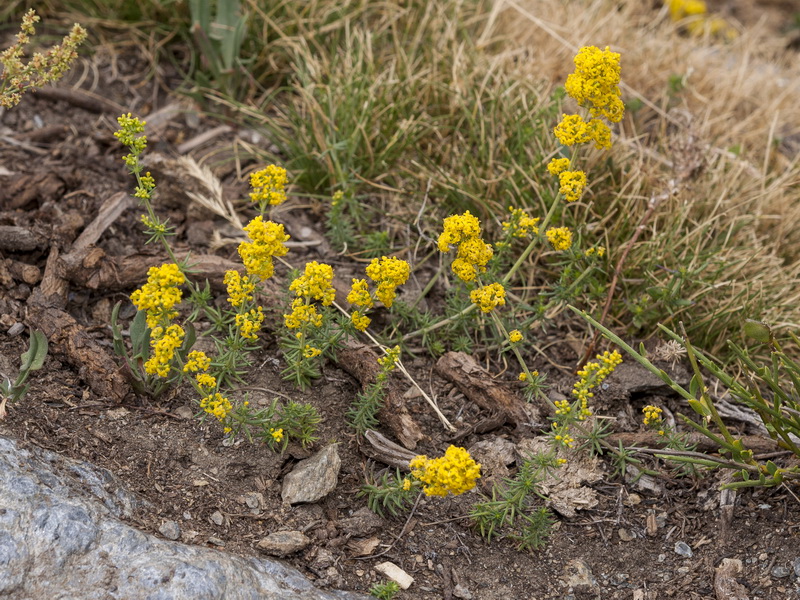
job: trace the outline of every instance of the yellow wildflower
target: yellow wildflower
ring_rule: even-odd
[[[643,421],[645,426],[660,424],[662,420],[662,414],[663,410],[661,408],[651,405],[646,405],[642,410],[644,417]]]
[[[279,443],[283,440],[284,436],[284,432],[283,428],[273,429],[275,428],[270,428],[269,432],[274,441]]]
[[[207,371],[211,365],[211,361],[205,353],[201,351],[191,351],[187,357],[187,361],[183,368],[183,372],[188,372]]]
[[[453,215],[444,219],[443,226],[443,230],[438,239],[438,247],[441,252],[449,252],[451,245],[455,245],[466,239],[480,237],[481,232],[479,220],[467,210],[463,215]]]
[[[235,324],[243,338],[255,340],[263,322],[264,316],[262,307],[258,306],[256,309],[252,309],[245,313],[235,315]]]
[[[185,282],[185,277],[177,265],[173,264],[164,264],[159,267],[151,267],[148,271],[148,280],[142,287],[131,294],[131,302],[140,310],[145,310],[147,314],[147,326],[152,328],[177,316],[177,311],[172,310],[174,306],[180,302],[182,296],[179,286]]]
[[[547,168],[551,175],[555,176],[564,171],[568,169],[570,165],[570,159],[566,158],[554,158],[548,163]]]
[[[403,491],[408,491],[410,490],[412,485],[412,481],[410,478],[406,477],[403,481],[402,486]]]
[[[527,373],[523,372],[520,372],[518,376],[518,380],[523,382],[527,381],[528,378]]]
[[[271,164],[265,168],[251,174],[250,179],[250,184],[254,191],[250,193],[250,198],[252,202],[260,204],[264,207],[268,204],[273,206],[281,204],[286,200],[286,196],[284,188],[287,182],[287,173],[284,168]]]
[[[313,358],[321,354],[321,350],[317,348],[313,347],[309,345],[306,345],[303,352],[303,356],[306,358]]]
[[[172,324],[165,330],[161,327],[157,327],[152,330],[150,343],[152,351],[152,355],[149,360],[145,363],[145,372],[149,374],[154,374],[160,377],[164,378],[168,376],[170,368],[170,364],[174,356],[175,350],[179,348],[183,342],[185,331],[178,325]]]
[[[568,250],[572,244],[572,232],[566,227],[561,227],[557,228],[551,228],[547,230],[546,235],[547,239],[553,246],[555,250],[562,251]]]
[[[442,457],[435,459],[429,459],[423,455],[418,456],[410,461],[411,475],[424,484],[423,490],[427,496],[445,496],[449,493],[458,495],[475,487],[476,482],[480,476],[480,467],[465,449],[457,447],[451,445]]]
[[[201,399],[200,406],[205,412],[214,416],[220,421],[224,420],[232,409],[233,408],[231,402],[219,392],[211,394]]]
[[[290,237],[285,233],[283,224],[277,224],[270,221],[264,221],[260,214],[243,228],[252,242],[242,241],[237,249],[248,274],[257,276],[264,281],[274,274],[273,256],[284,256],[289,250],[284,244]]]
[[[200,373],[196,375],[196,382],[198,386],[207,390],[211,390],[215,388],[217,383],[216,378],[206,373]]]
[[[520,342],[523,338],[523,336],[519,330],[512,330],[509,334],[509,340],[512,344]]]
[[[406,261],[395,257],[388,257],[384,256],[379,259],[374,258],[366,268],[366,275],[377,284],[376,297],[380,301],[388,308],[392,306],[396,293],[396,288],[406,282],[410,274],[410,266]]]
[[[617,350],[610,352],[606,351],[602,354],[596,356],[598,362],[589,362],[577,373],[579,380],[574,384],[572,394],[580,403],[579,419],[582,420],[591,415],[591,411],[588,405],[589,399],[593,397],[593,393],[590,390],[596,387],[606,379],[622,361],[622,357]]]
[[[608,120],[615,123],[621,120],[624,110],[620,97],[619,85],[620,81],[620,54],[610,51],[607,46],[603,51],[594,46],[582,47],[574,58],[575,70],[566,80],[565,87],[567,93],[577,101],[580,105],[588,107],[593,117],[605,116]]]
[[[315,306],[311,304],[307,304],[300,298],[296,298],[292,304],[292,312],[288,315],[284,315],[285,326],[290,329],[294,329],[302,327],[306,323],[315,327],[320,327],[322,324],[322,315],[317,312]]]
[[[509,206],[508,209],[510,213],[509,220],[501,223],[503,230],[510,233],[514,237],[526,237],[530,235],[538,235],[539,231],[538,228],[539,218],[530,218],[524,210]]]
[[[387,349],[385,355],[377,360],[378,363],[384,371],[390,371],[394,369],[400,357],[401,352],[400,345]]]
[[[234,307],[239,307],[245,302],[254,300],[255,283],[247,276],[241,276],[236,270],[228,270],[225,274],[223,282],[227,287],[228,295],[229,293],[228,302]]]
[[[496,307],[505,305],[505,291],[503,287],[500,283],[493,283],[470,292],[470,298],[472,302],[480,308],[482,312],[487,313]]]
[[[332,285],[334,274],[332,267],[329,265],[313,261],[306,264],[304,274],[296,278],[290,285],[290,290],[299,296],[320,301],[325,306],[331,305],[335,298],[335,290]]]
[[[361,331],[365,331],[371,322],[370,318],[362,314],[358,311],[353,311],[351,315],[351,321],[353,325],[357,330]]]
[[[567,202],[572,202],[579,199],[587,182],[587,178],[585,172],[581,171],[564,171],[559,174],[560,187],[559,191],[565,198]]]
[[[366,279],[357,279],[353,278],[351,289],[347,297],[347,301],[351,304],[366,308],[371,308],[373,305],[373,301],[371,297]]]

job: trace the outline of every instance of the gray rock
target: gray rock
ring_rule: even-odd
[[[793,569],[796,577],[800,578],[800,557],[797,557],[793,560],[792,565]]]
[[[679,555],[686,558],[690,558],[693,556],[693,552],[690,546],[684,542],[680,541],[675,544],[674,548],[674,552]]]
[[[311,539],[299,531],[280,531],[269,534],[258,543],[258,547],[271,556],[283,557],[306,548],[311,543]]]
[[[295,467],[284,479],[282,491],[282,497],[283,501],[290,504],[303,503],[312,503],[322,498],[335,489],[341,464],[337,444],[332,444],[307,459],[300,461]]]
[[[147,506],[126,490],[111,473],[83,462],[75,462],[37,448],[24,449],[11,439],[0,436],[0,596],[5,600],[27,600],[33,598],[69,598],[73,600],[176,600],[181,598],[276,600],[368,600],[369,596],[341,591],[323,591],[316,588],[296,570],[272,560],[239,557],[219,550],[167,541],[137,530],[119,520],[134,516],[134,511]]]
[[[565,576],[564,581],[569,588],[577,588],[583,591],[589,591],[596,592],[600,589],[597,581],[592,572],[588,563],[581,559],[573,559],[568,562],[564,569]]]
[[[385,524],[384,519],[365,506],[353,513],[352,517],[342,519],[338,522],[338,526],[344,533],[354,537],[360,537],[369,535],[381,529]]]
[[[780,565],[775,565],[771,571],[771,575],[776,578],[783,578],[788,577],[791,573],[790,569],[784,566]]]
[[[170,540],[178,540],[181,534],[180,526],[176,521],[172,520],[168,520],[163,523],[159,528],[159,532],[166,538]]]

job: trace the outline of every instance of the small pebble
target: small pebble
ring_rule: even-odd
[[[675,544],[674,551],[677,554],[686,558],[690,558],[693,556],[693,552],[690,546],[684,542],[680,541]]]
[[[18,335],[23,332],[25,328],[24,324],[20,322],[16,322],[8,329],[7,334],[10,337],[14,337]]]
[[[220,511],[215,511],[215,512],[211,514],[210,518],[212,522],[216,525],[221,526],[224,522],[224,517]]]
[[[225,542],[222,540],[216,537],[212,537],[214,536],[208,538],[208,543],[217,546],[221,547],[225,546]]]
[[[166,538],[174,541],[180,539],[180,527],[177,522],[172,520],[168,520],[163,523],[159,528],[159,532]]]
[[[763,552],[759,554],[758,559],[760,561],[766,561],[768,558],[768,554],[764,552]]]
[[[798,557],[793,560],[792,566],[793,564],[793,569],[796,577],[800,578],[800,557]]]
[[[787,577],[791,574],[791,570],[781,565],[775,565],[771,571],[771,575],[776,578],[782,578]]]

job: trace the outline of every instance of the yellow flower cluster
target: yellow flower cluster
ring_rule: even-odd
[[[306,358],[313,358],[320,355],[322,353],[320,349],[313,347],[309,345],[304,346],[303,356]]]
[[[566,92],[582,106],[587,106],[592,116],[597,117],[603,116],[615,124],[621,120],[624,112],[624,106],[621,100],[619,87],[620,79],[620,54],[610,51],[607,46],[603,51],[594,46],[582,47],[574,59],[575,71],[568,76],[565,85]]]
[[[0,74],[0,107],[11,108],[19,103],[24,92],[30,89],[41,87],[47,83],[60,79],[77,57],[77,47],[86,39],[87,31],[79,25],[74,24],[72,29],[59,45],[53,46],[44,54],[35,52],[27,64],[22,62],[25,47],[35,33],[35,24],[41,20],[32,8],[23,15],[20,31],[16,34],[16,41],[0,54],[0,64],[3,68]]]
[[[522,333],[518,330],[512,330],[509,334],[509,342],[513,344],[516,343],[520,342],[523,338],[523,337]]]
[[[593,247],[586,250],[585,255],[587,257],[595,256],[602,258],[605,254],[606,250],[604,246],[598,246],[597,248]]]
[[[394,347],[387,349],[385,355],[377,360],[378,363],[384,371],[388,372],[393,370],[399,360],[401,352],[400,346],[398,345]]]
[[[391,307],[396,296],[396,288],[405,283],[410,275],[410,266],[406,261],[393,257],[383,257],[372,260],[366,268],[366,274],[377,286],[375,293],[376,299],[384,304],[387,308]],[[365,310],[352,311],[351,320],[356,329],[364,332],[372,320],[364,314],[366,309],[374,307],[374,301],[367,280],[354,278],[346,301]]]
[[[713,35],[720,34],[729,39],[735,38],[739,33],[724,18],[716,16],[709,17],[706,3],[702,0],[664,0],[668,7],[672,21],[676,22],[686,20],[686,28],[692,35],[701,35],[707,32]]]
[[[569,115],[563,113],[561,122],[555,127],[554,132],[561,144],[571,146],[594,142],[596,149],[611,148],[611,130],[602,117],[613,123],[620,122],[624,113],[624,105],[621,100],[619,87],[620,79],[620,55],[610,51],[608,47],[604,50],[591,46],[582,48],[574,58],[575,71],[568,76],[565,85],[567,93],[577,101],[579,105],[587,107],[592,118],[588,122],[579,114]],[[548,164],[548,170],[554,175],[560,174],[569,167],[562,158]],[[562,179],[562,188],[566,187]]]
[[[205,372],[211,367],[211,360],[203,351],[191,351],[187,357],[187,361],[183,368],[184,373],[197,373],[195,377],[196,383],[203,393],[209,394],[216,389],[217,381],[215,377]]]
[[[492,246],[486,243],[480,238],[481,232],[479,220],[468,211],[461,215],[453,215],[444,219],[443,230],[438,239],[438,247],[441,252],[448,253],[453,245],[458,245],[456,256],[451,266],[452,271],[463,281],[468,282],[472,281],[480,274],[486,271],[486,265],[493,255]]]
[[[296,298],[292,303],[292,311],[289,315],[284,315],[285,326],[290,329],[297,329],[302,327],[306,324],[315,327],[320,327],[322,324],[322,315],[318,313],[315,306],[307,303],[301,298]]]
[[[154,374],[160,377],[164,378],[168,376],[170,368],[170,364],[174,356],[174,352],[182,345],[185,332],[179,325],[174,324],[165,328],[158,326],[152,329],[150,343],[152,351],[152,355],[145,364],[145,372],[149,374]]]
[[[559,192],[563,195],[567,202],[572,202],[579,199],[587,182],[587,177],[584,171],[564,171],[559,174],[560,187]]]
[[[554,158],[548,163],[547,168],[550,174],[554,176],[558,175],[562,172],[568,169],[570,165],[570,159],[566,158]]]
[[[228,270],[225,274],[223,282],[227,287],[227,291],[229,296],[227,300],[234,307],[240,307],[244,302],[248,302],[254,300],[255,283],[247,275],[241,276],[236,270]]]
[[[270,428],[269,432],[271,436],[275,442],[281,442],[284,437],[284,432],[283,428],[273,429],[275,428]]]
[[[463,215],[453,215],[444,219],[443,226],[443,230],[438,239],[438,247],[441,252],[446,253],[450,251],[450,246],[460,244],[463,240],[481,236],[480,221],[467,210]]]
[[[572,234],[568,227],[559,227],[557,228],[551,228],[547,230],[546,235],[548,240],[557,251],[564,251],[569,249],[572,245]]]
[[[524,210],[509,206],[508,209],[510,213],[508,221],[503,221],[501,224],[504,231],[511,234],[512,237],[527,237],[531,235],[538,235],[539,232],[538,225],[540,218],[530,218]]]
[[[147,312],[146,318],[148,327],[153,328],[177,316],[177,311],[173,310],[174,306],[180,302],[182,295],[179,286],[184,284],[185,278],[178,265],[171,263],[156,267],[151,267],[148,271],[148,280],[141,288],[134,291],[131,295],[131,300],[138,310],[143,310]]]
[[[242,337],[248,339],[255,340],[260,329],[264,319],[263,307],[259,306],[245,313],[240,313],[235,315],[235,323]]]
[[[591,390],[604,381],[622,361],[622,357],[617,350],[610,352],[606,351],[602,354],[596,356],[598,362],[592,362],[588,363],[580,370],[577,373],[579,380],[574,384],[572,394],[581,404],[578,420],[583,420],[592,414],[588,406],[589,399],[593,397]]]
[[[191,351],[187,357],[187,361],[183,368],[183,372],[190,372],[194,373],[200,371],[207,371],[211,365],[211,361],[203,351]]]
[[[562,119],[554,129],[554,132],[559,142],[566,146],[581,145],[594,141],[596,149],[611,148],[611,132],[609,127],[598,118],[594,118],[586,122],[581,115],[576,114],[572,115],[563,114]]]
[[[563,432],[561,433],[556,433],[554,436],[554,440],[564,446],[570,448],[574,447],[574,438],[567,433]]]
[[[304,274],[296,278],[290,285],[289,289],[298,296],[320,301],[325,306],[331,305],[335,298],[335,290],[332,285],[334,274],[332,267],[329,265],[313,261],[306,264]]]
[[[205,396],[200,402],[200,406],[205,412],[214,416],[220,421],[224,420],[232,409],[233,408],[231,403],[228,399],[218,392]]]
[[[410,274],[410,267],[407,261],[394,257],[388,257],[384,256],[379,259],[374,258],[366,268],[366,273],[369,278],[378,285],[375,294],[376,298],[388,308],[392,306],[396,293],[396,288],[400,285],[404,284],[408,279]]]
[[[284,244],[290,237],[285,233],[283,224],[277,224],[270,221],[264,221],[260,214],[244,227],[244,231],[249,235],[251,242],[241,242],[238,249],[239,254],[249,275],[258,277],[263,280],[267,279],[274,274],[273,256],[284,256],[289,250]]]
[[[371,319],[357,310],[351,313],[351,321],[354,327],[358,330],[364,332],[368,327],[371,322]]]
[[[317,299],[324,307],[329,305],[335,300],[335,290],[332,285],[334,274],[332,266],[314,261],[306,264],[304,274],[296,278],[290,285],[290,289],[298,296],[292,303],[292,313],[284,315],[284,321],[287,328],[292,329],[306,328],[306,326],[321,327],[323,320],[322,314],[318,313],[315,306],[312,302]],[[321,353],[318,349],[306,346],[303,353],[305,358],[313,358]],[[302,339],[304,332],[300,330],[297,334],[298,339]]]
[[[265,168],[251,174],[250,179],[250,184],[253,190],[250,194],[250,198],[252,202],[259,204],[264,208],[268,205],[276,206],[282,203],[286,200],[285,187],[287,180],[287,173],[284,168],[271,164]]]
[[[642,410],[644,417],[643,421],[645,426],[656,425],[662,422],[662,414],[663,410],[661,408],[651,405],[646,405]]]
[[[528,381],[528,374],[525,372],[521,372],[518,376],[518,380],[522,382],[524,382]],[[531,376],[535,378],[539,376],[539,372],[536,370],[530,372]]]
[[[471,301],[480,308],[481,312],[488,313],[496,307],[505,305],[505,291],[503,287],[500,283],[493,283],[471,291],[470,296]]]
[[[410,461],[411,475],[424,484],[423,490],[427,496],[445,496],[449,493],[458,495],[474,488],[477,480],[480,476],[480,467],[464,448],[450,446],[442,457],[435,459],[429,459],[423,455],[418,456]]]
[[[217,382],[215,377],[206,373],[199,373],[196,377],[196,381],[199,387],[203,389],[208,391],[212,390],[216,388]]]

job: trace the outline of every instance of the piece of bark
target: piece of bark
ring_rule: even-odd
[[[12,260],[8,260],[6,266],[9,272],[14,279],[25,283],[32,286],[40,282],[42,278],[42,273],[40,269],[34,265]]]
[[[364,437],[367,443],[360,446],[360,450],[372,459],[408,472],[410,471],[409,462],[415,458],[416,454],[393,442],[378,432],[373,430],[368,430],[364,433]]]
[[[82,255],[73,255],[72,264],[66,266],[65,276],[72,283],[91,290],[101,290],[105,292],[128,291],[132,288],[140,286],[147,278],[149,267],[158,266],[172,261],[166,254],[135,254],[123,257],[106,255],[100,248],[92,247],[84,251]],[[214,255],[192,255],[190,259],[192,280],[199,282],[207,279],[212,288],[218,291],[226,289],[223,281],[226,271],[231,270],[243,271],[242,264]],[[262,283],[268,297],[273,296],[272,292],[278,293],[277,284],[270,279]],[[176,251],[177,256],[183,256],[186,252]]]
[[[448,352],[437,361],[435,371],[455,385],[468,399],[484,409],[505,417],[502,421],[497,417],[493,422],[498,423],[509,422],[514,424],[516,428],[530,427],[532,422],[536,422],[540,420],[534,412],[534,407],[530,405],[526,406],[518,393],[505,383],[495,381],[488,372],[481,367],[470,355],[462,352]]]
[[[0,226],[0,250],[19,252],[28,252],[37,249],[46,248],[49,242],[42,236],[26,228],[17,226]]]
[[[125,112],[125,108],[109,99],[85,90],[69,88],[44,87],[36,90],[36,96],[42,98],[53,101],[63,101],[73,106],[95,113],[109,113],[118,115]]]
[[[81,377],[97,395],[112,402],[121,402],[130,388],[127,381],[112,357],[108,348],[100,345],[73,317],[63,310],[57,308],[33,304],[29,308],[26,320],[30,326],[43,332],[47,337],[51,347],[58,353],[63,355],[69,363],[76,367]]]
[[[411,449],[416,447],[417,442],[424,437],[418,424],[414,421],[405,405],[402,396],[390,380],[386,385],[386,393],[383,407],[378,414],[378,418],[405,447]],[[369,346],[349,341],[337,354],[337,364],[356,378],[364,390],[373,383],[381,369],[377,362],[378,356]]]

